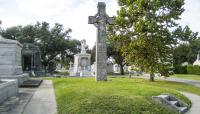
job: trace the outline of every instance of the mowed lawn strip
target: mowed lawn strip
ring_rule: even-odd
[[[58,114],[137,114],[135,113],[147,114],[151,113],[156,114],[174,114],[174,112],[169,110],[163,106],[161,106],[152,101],[151,96],[155,96],[164,93],[169,93],[174,95],[187,103],[191,106],[191,102],[185,97],[177,92],[176,90],[180,91],[184,91],[194,93],[200,95],[200,89],[186,84],[164,81],[149,82],[149,81],[145,79],[113,78],[108,79],[112,81],[102,82],[97,82],[92,78],[56,78],[51,80],[53,80],[56,96],[58,108]]]
[[[200,81],[200,75],[186,74],[173,74],[175,75],[171,75],[171,77],[179,78],[186,79],[196,80]]]

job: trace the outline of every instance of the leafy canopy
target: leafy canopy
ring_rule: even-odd
[[[170,29],[177,26],[175,21],[179,19],[183,11],[184,0],[118,0],[119,6],[120,4],[120,9],[117,16],[115,21],[115,25],[109,29],[113,35],[114,39],[119,42],[123,42],[121,48],[124,56],[126,57],[126,61],[135,65],[147,72],[150,72],[151,76],[150,78],[153,82],[153,74],[158,71],[162,71],[167,69],[171,65],[172,59],[172,45],[176,43],[176,39],[171,35]]]
[[[40,47],[42,63],[46,70],[46,67],[50,65],[50,63],[54,62],[59,59],[62,63],[67,63],[71,60],[73,59],[73,55],[79,51],[80,51],[78,44],[79,45],[80,45],[80,41],[71,39],[69,35],[72,31],[71,29],[67,29],[65,30],[62,24],[56,23],[51,29],[49,23],[45,22],[39,23],[38,21],[37,24],[34,25],[18,26],[11,27],[1,31],[2,36],[9,39],[15,39],[19,41],[21,43],[32,43]]]

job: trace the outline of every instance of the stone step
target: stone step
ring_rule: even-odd
[[[5,103],[7,105],[13,104],[18,101],[19,101],[19,98],[15,98],[17,99],[10,100]]]
[[[178,107],[179,112],[182,114],[186,112],[187,112],[188,108],[189,107]]]
[[[20,87],[39,87],[43,80],[35,79],[32,79],[28,80],[24,82],[23,83]]]
[[[169,101],[170,104],[177,106],[177,104],[180,102],[176,101]]]
[[[161,94],[163,95],[154,96],[153,99],[157,102],[167,106],[177,112],[181,114],[185,113],[188,109],[189,106],[183,102],[179,100],[173,96],[168,94]]]
[[[9,110],[10,108],[6,106],[0,106],[0,112],[5,112]]]
[[[163,94],[165,95],[161,95],[157,96],[160,97],[164,99],[169,100],[170,96],[168,95]]]
[[[14,107],[14,106],[19,100],[19,98],[15,96],[13,97],[11,97],[5,101],[0,105],[0,112],[6,112]]]

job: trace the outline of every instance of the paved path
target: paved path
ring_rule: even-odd
[[[167,80],[167,81],[183,82],[183,83],[191,84],[191,85],[197,86],[197,87],[200,87],[200,81],[197,81],[197,80],[181,79],[181,78],[173,78],[173,77],[163,78],[163,77],[155,77],[156,79]],[[145,74],[144,76],[141,76],[142,78],[149,78],[149,75],[148,74]],[[140,76],[139,77],[140,77]]]
[[[184,92],[180,92],[189,99],[190,99],[192,103],[192,107],[190,109],[186,114],[200,114],[200,96],[199,96],[195,94]],[[193,85],[199,87],[200,87],[200,81],[185,79],[175,78],[169,77],[165,79],[166,78],[160,77],[154,77],[157,79],[165,80],[169,81],[180,82]],[[145,75],[140,77],[140,76],[137,78],[149,78],[148,74]]]
[[[200,114],[200,96],[193,94],[185,92],[181,92],[181,93],[190,99],[192,103],[192,107],[190,109],[186,114]]]
[[[200,114],[200,96],[190,93],[184,92],[180,92],[187,97],[187,98],[191,100],[192,104],[192,106],[188,112],[185,114]],[[200,81],[186,79],[174,78],[170,77],[163,80],[165,80],[179,82],[190,84],[195,86],[200,87]],[[157,79],[161,79],[160,77]]]
[[[179,82],[181,82],[193,85],[199,87],[200,87],[200,81],[193,80],[185,79],[177,78],[169,77],[165,79],[163,77],[162,79],[165,80]],[[160,79],[162,78],[158,78]]]
[[[36,91],[29,103],[27,105],[23,113],[24,114],[56,114],[57,112],[56,107],[56,103],[54,91],[52,83],[52,81],[48,80],[44,80],[40,86]]]

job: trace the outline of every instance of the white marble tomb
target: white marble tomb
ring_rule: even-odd
[[[70,70],[70,76],[78,76],[83,77],[88,76],[92,76],[91,67],[91,54],[86,53],[86,49],[85,51],[86,46],[86,42],[87,41],[83,40],[81,42],[81,53],[79,53],[75,55],[74,56],[74,63],[72,68],[72,63],[70,63],[70,67],[69,72]]]

